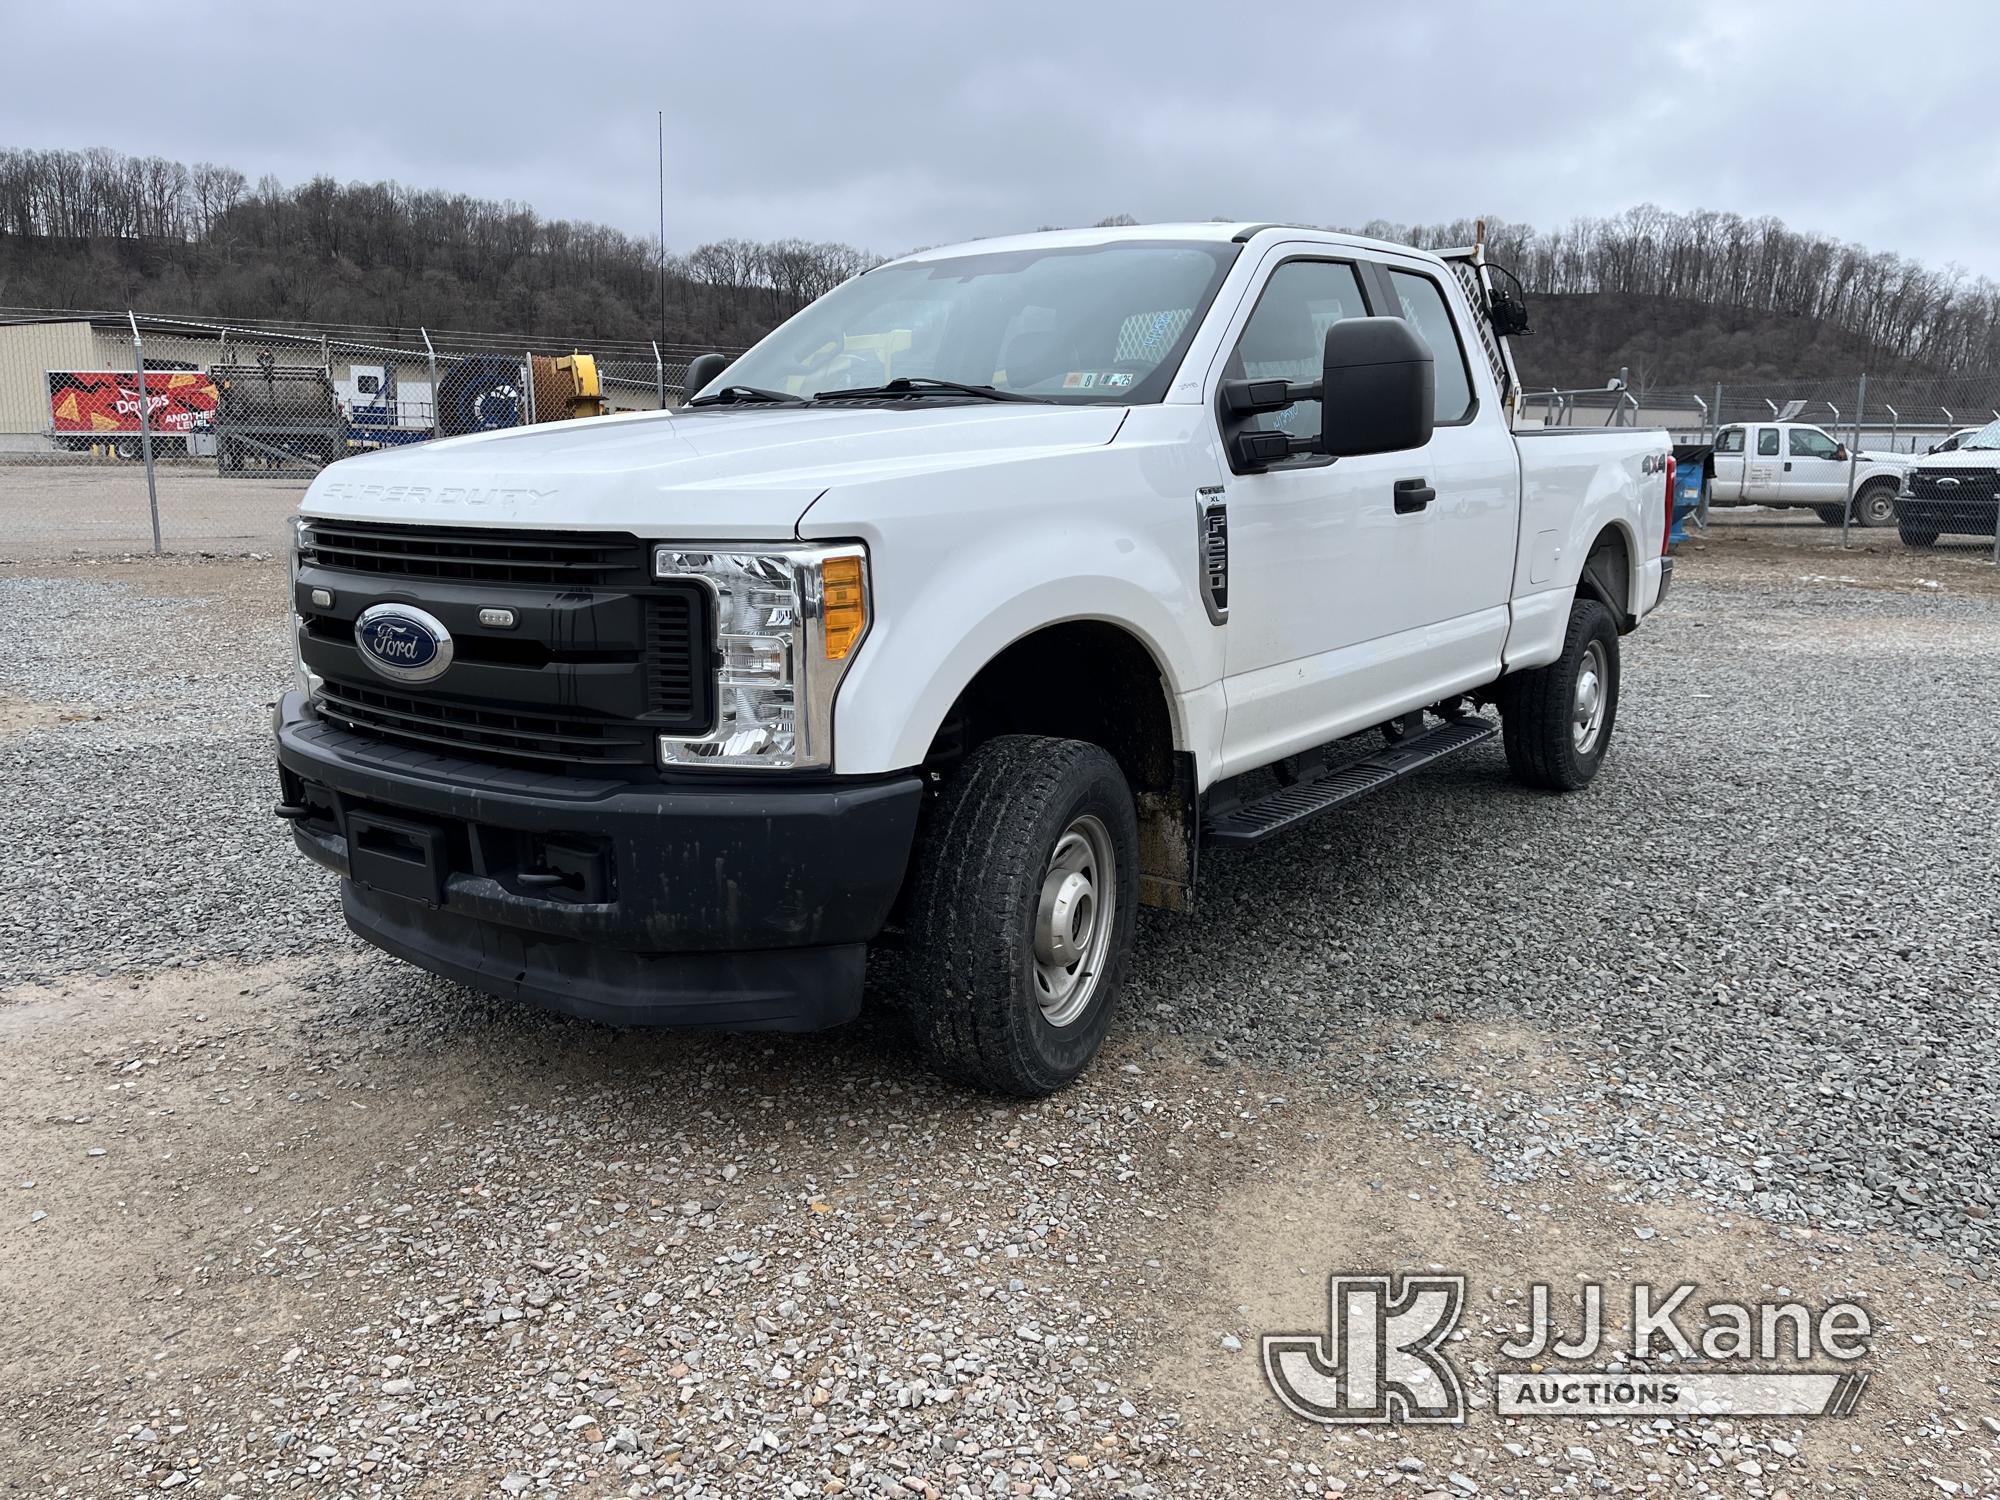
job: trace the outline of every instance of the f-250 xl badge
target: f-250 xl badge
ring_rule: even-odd
[[[1217,625],[1226,622],[1228,611],[1229,557],[1225,489],[1221,485],[1198,488],[1198,539],[1201,582],[1203,599],[1209,618]]]

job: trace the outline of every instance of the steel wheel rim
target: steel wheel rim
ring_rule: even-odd
[[[1608,657],[1601,641],[1593,640],[1587,646],[1577,674],[1571,721],[1573,748],[1578,755],[1588,755],[1595,747],[1601,735],[1607,705],[1609,684]]]
[[[1101,981],[1117,912],[1117,874],[1108,827],[1093,814],[1081,814],[1070,822],[1056,842],[1046,868],[1037,901],[1033,933],[1034,980],[1038,1004],[1045,1021],[1056,1029],[1073,1025],[1090,1007]]]

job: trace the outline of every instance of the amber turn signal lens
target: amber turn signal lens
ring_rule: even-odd
[[[822,585],[825,655],[830,660],[844,660],[855,645],[866,627],[867,619],[862,560],[858,556],[828,558],[822,565]]]

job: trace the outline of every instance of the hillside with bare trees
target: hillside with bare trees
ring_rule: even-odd
[[[158,314],[410,327],[494,328],[559,337],[648,338],[683,344],[745,345],[793,310],[880,258],[842,243],[721,240],[665,257],[664,298],[655,242],[597,224],[542,218],[528,205],[386,183],[250,181],[237,169],[110,152],[0,149],[0,306],[144,309]],[[1647,206],[1550,230],[1489,219],[1486,233],[1493,258],[1515,269],[1533,296],[1539,335],[1520,346],[1524,377],[1534,384],[1595,384],[1624,366],[1637,386],[1845,374],[1864,368],[1949,373],[2000,366],[2000,290],[1993,283],[1757,218]],[[1362,233],[1434,247],[1469,242],[1476,226],[1471,219],[1428,225],[1366,224]]]

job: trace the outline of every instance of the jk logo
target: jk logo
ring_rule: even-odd
[[[1390,1275],[1335,1275],[1329,1278],[1329,1326],[1324,1334],[1265,1335],[1260,1343],[1266,1378],[1283,1405],[1300,1417],[1323,1424],[1400,1423],[1462,1424],[1466,1412],[1459,1374],[1439,1349],[1455,1327],[1464,1305],[1466,1278],[1454,1275],[1405,1275],[1397,1292]]]

